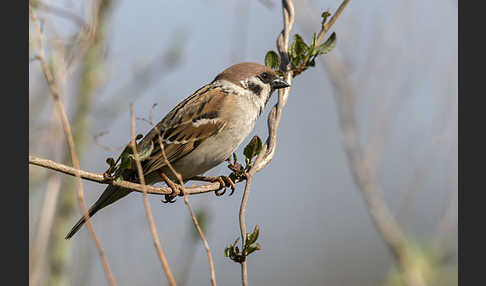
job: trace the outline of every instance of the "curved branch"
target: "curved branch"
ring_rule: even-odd
[[[290,87],[279,89],[277,104],[272,108],[269,114],[267,123],[269,132],[266,142],[263,146],[261,151],[254,164],[254,166],[248,173],[244,193],[240,207],[239,217],[242,245],[243,249],[245,245],[247,232],[246,227],[245,211],[251,184],[254,174],[268,165],[275,155],[277,135],[277,130],[280,123],[282,111],[286,104],[290,93]],[[292,0],[282,0],[283,10],[283,18],[284,26],[282,31],[277,38],[277,46],[281,61],[280,69],[284,74],[284,79],[291,85],[293,74],[288,56],[288,47],[290,39],[290,33],[295,21],[295,10]],[[317,46],[321,42],[325,34],[335,22],[342,11],[350,0],[344,0],[327,25],[324,23],[319,33],[320,37],[317,41]],[[241,263],[242,285],[248,285],[247,274],[246,260]]]
[[[44,57],[43,42],[43,35],[39,25],[38,20],[31,6],[29,4],[29,13],[34,25],[38,37],[39,45],[39,49],[37,57],[41,64],[42,71],[45,77],[59,113],[66,138],[70,151],[73,164],[78,171],[80,168],[79,160],[76,153],[75,145],[69,122],[55,82],[52,74]],[[75,171],[74,175],[76,176],[78,188],[77,189],[77,194],[80,205],[90,233],[92,237],[103,265],[108,281],[112,286],[116,285],[114,278],[100,243],[96,234],[88,213],[88,209],[84,197],[83,184],[79,172]]]
[[[286,104],[290,93],[290,88],[280,89],[278,95],[278,102],[271,110],[268,117],[268,136],[264,145],[254,164],[254,167],[249,170],[246,184],[240,208],[240,225],[242,244],[244,245],[246,241],[246,232],[245,211],[251,184],[254,175],[259,171],[268,165],[275,155],[277,134],[277,130],[280,123],[282,111]],[[29,163],[47,168],[92,181],[104,184],[109,184],[126,188],[134,191],[160,195],[179,194],[180,190],[174,190],[169,187],[157,187],[138,184],[126,181],[113,181],[106,178],[101,174],[87,172],[51,161],[32,156],[29,156]],[[283,17],[284,27],[277,39],[277,47],[282,60],[280,68],[284,74],[284,79],[291,85],[293,75],[287,53],[290,39],[290,32],[293,27],[295,19],[295,10],[292,0],[283,0]],[[218,181],[200,186],[184,187],[183,192],[184,196],[215,191],[223,188]],[[324,23],[320,32],[317,44],[319,44],[325,34],[337,19],[349,0],[344,0],[339,8],[327,24]],[[242,281],[243,285],[248,285],[247,279],[246,260],[241,263],[242,271]]]
[[[329,57],[324,60],[323,66],[326,70],[336,91],[335,95],[335,99],[338,110],[339,124],[342,142],[348,161],[354,181],[365,200],[369,214],[378,232],[390,250],[402,273],[405,285],[410,286],[423,286],[427,285],[425,278],[420,271],[417,271],[416,266],[413,262],[413,251],[408,244],[407,238],[403,230],[393,216],[382,194],[382,192],[376,178],[376,165],[373,160],[374,156],[369,151],[374,148],[366,149],[362,147],[358,139],[358,122],[355,112],[355,91],[349,77],[347,67],[336,57]],[[323,25],[322,30],[326,31],[330,28]],[[345,0],[343,4],[349,2],[349,0]]]

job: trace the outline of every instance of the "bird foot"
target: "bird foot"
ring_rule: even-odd
[[[230,196],[234,193],[235,189],[235,185],[231,178],[230,178],[226,176],[210,177],[203,176],[199,176],[191,178],[191,180],[195,180],[211,182],[219,182],[220,184],[220,188],[214,192],[216,196],[221,196],[225,194],[227,187],[231,188],[231,193],[229,194]]]
[[[111,175],[108,171],[104,173],[103,174],[103,178],[104,182],[111,182],[115,180],[115,176]]]
[[[171,194],[166,194],[164,200],[161,201],[164,203],[173,203],[177,200],[174,199],[179,195],[179,196],[183,196],[183,191],[181,186],[175,183],[171,180],[163,173],[159,173],[159,174],[163,181],[171,188],[172,192]]]

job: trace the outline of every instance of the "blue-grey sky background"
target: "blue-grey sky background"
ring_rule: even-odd
[[[388,131],[377,175],[385,198],[393,213],[397,214],[408,192],[415,193],[408,208],[399,219],[408,235],[421,242],[433,240],[439,222],[457,192],[457,1],[394,0],[390,1],[351,1],[331,30],[337,33],[337,45],[328,57],[340,57],[347,65],[355,89],[361,142],[368,142],[373,134],[371,127],[381,106],[387,111]],[[247,224],[250,229],[259,224],[261,250],[251,255],[247,263],[250,285],[380,285],[393,265],[391,254],[378,234],[368,214],[363,198],[354,184],[341,141],[334,90],[321,60],[316,65],[294,80],[290,97],[280,124],[276,154],[271,164],[255,177],[247,209]],[[107,30],[106,81],[96,94],[87,148],[81,161],[82,169],[98,172],[106,170],[105,158],[118,156],[119,151],[110,152],[94,143],[94,135],[109,131],[97,140],[104,145],[121,147],[130,139],[129,103],[134,102],[136,117],[148,117],[150,106],[157,103],[152,115],[158,121],[179,102],[212,79],[225,68],[239,61],[263,62],[266,51],[275,48],[276,36],[283,29],[280,1],[224,1],[220,0],[166,1],[158,0],[136,1],[119,0],[113,9]],[[93,222],[118,285],[165,285],[166,281],[153,245],[140,193],[135,193],[98,213]],[[212,194],[189,197],[194,209],[208,208],[211,221],[206,233],[215,260],[216,276],[219,285],[239,285],[241,268],[223,255],[224,248],[239,236],[238,213],[244,185],[239,184],[234,195],[217,197]],[[190,234],[190,219],[182,198],[173,204],[162,204],[159,196],[150,196],[150,203],[161,242],[176,278],[182,270]],[[137,68],[152,61],[169,46],[182,52],[181,63],[145,88],[138,86],[122,105],[123,111],[110,120],[104,108],[132,78]],[[83,228],[70,242],[75,247],[71,256],[73,274],[73,286],[80,275],[88,275],[85,285],[106,285],[106,277],[87,229]],[[320,14],[327,8],[334,12],[341,0],[295,1],[297,18],[293,33],[300,33],[308,42],[319,29]],[[202,246],[198,244],[188,285],[209,285],[207,257]],[[102,185],[84,181],[85,197],[91,205],[104,189]],[[86,16],[88,12],[81,1],[46,1],[64,7]],[[58,33],[69,35],[76,28],[71,22],[56,18]],[[268,106],[253,133],[266,138]],[[81,268],[78,258],[87,253],[92,253],[88,269]],[[146,134],[151,126],[138,119],[136,132]],[[448,244],[453,253],[457,253],[457,228]],[[223,163],[208,174],[230,174]],[[31,228],[35,225],[37,205],[31,204]],[[269,9],[262,2],[275,4]],[[36,86],[31,75],[30,86]],[[275,95],[268,105],[276,103]]]

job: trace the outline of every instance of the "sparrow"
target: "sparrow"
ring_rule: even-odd
[[[262,113],[272,93],[277,89],[289,87],[288,83],[282,79],[270,68],[257,63],[244,62],[231,66],[216,76],[212,82],[203,86],[181,102],[174,108],[153,128],[137,143],[137,149],[140,159],[146,184],[150,185],[160,182],[168,183],[163,177],[173,180],[178,180],[167,165],[162,153],[159,142],[160,137],[167,159],[177,172],[182,176],[183,182],[191,178],[202,174],[223,162],[230,157],[244,140],[252,131],[257,119]],[[109,185],[88,211],[90,218],[101,209],[128,195],[131,190],[115,186]],[[123,179],[138,183],[138,177],[136,169],[124,170]],[[70,239],[86,221],[83,215],[67,235],[65,239]]]

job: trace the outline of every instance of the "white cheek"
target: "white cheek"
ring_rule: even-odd
[[[270,94],[271,92],[271,87],[268,85],[264,85],[263,90],[263,94],[265,94],[267,98],[268,97],[272,94]],[[266,100],[266,98],[263,99]]]
[[[270,96],[271,88],[269,85],[264,84],[256,77],[251,77],[241,81],[240,80],[241,86],[223,80],[220,83],[223,89],[226,89],[231,92],[238,95],[244,95],[245,101],[250,101],[259,110],[263,110],[267,101],[268,97]],[[259,85],[262,89],[260,96],[249,96],[249,89],[248,91],[249,82]]]
[[[248,88],[248,80],[244,80],[240,81],[240,83],[245,89]]]

